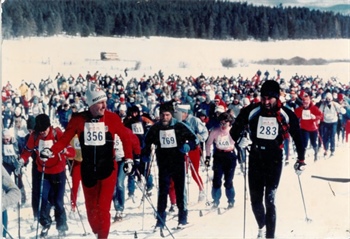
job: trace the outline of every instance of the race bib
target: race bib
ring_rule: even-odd
[[[303,110],[302,113],[302,119],[307,120],[311,119],[311,114],[310,110]]]
[[[278,132],[278,128],[279,128],[276,118],[270,117],[266,117],[260,116],[259,118],[257,130],[257,138],[262,139],[270,140],[274,140],[277,136]]]
[[[174,129],[170,129],[172,130],[160,130],[159,134],[160,140],[160,144],[161,148],[173,148],[177,147],[177,144],[176,137]]]
[[[218,149],[223,150],[231,149],[233,148],[231,144],[230,143],[229,136],[227,135],[223,136],[218,136],[216,143],[218,145],[216,145]]]
[[[78,138],[75,137],[73,140],[74,148],[77,149],[81,149],[80,143]]]
[[[44,148],[51,148],[51,147],[53,144],[53,140],[44,140],[40,139],[39,141],[38,148],[40,153]]]
[[[104,122],[94,122],[88,123],[87,121],[84,126],[84,143],[85,145],[94,146],[98,146],[105,145],[106,141],[105,136],[105,126]]]
[[[5,156],[14,156],[16,155],[13,144],[7,144],[9,145],[4,145],[4,150],[3,152]]]
[[[123,148],[122,142],[120,138],[116,133],[114,136],[114,147],[115,151],[116,161],[121,161],[124,156],[125,156]]]
[[[132,131],[134,134],[142,134],[140,135],[144,134],[144,130],[141,122],[137,122],[139,123],[134,123],[131,125]]]

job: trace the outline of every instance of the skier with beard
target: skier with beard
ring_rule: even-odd
[[[151,153],[151,147],[153,143],[156,148],[156,155],[159,173],[159,186],[157,208],[157,220],[155,230],[162,229],[165,227],[166,216],[167,198],[169,190],[170,179],[173,179],[175,187],[177,205],[179,210],[178,217],[178,228],[181,229],[188,223],[187,218],[188,214],[185,190],[185,154],[197,147],[198,143],[196,135],[183,123],[178,121],[173,117],[174,109],[172,102],[165,102],[160,107],[160,121],[156,123],[150,128],[145,137],[145,145],[141,152],[143,156],[149,156]]]
[[[266,238],[274,238],[276,226],[276,213],[275,198],[280,179],[283,166],[283,143],[285,139],[291,135],[295,144],[298,158],[294,166],[296,172],[299,176],[305,167],[304,159],[305,149],[302,144],[299,122],[295,114],[289,109],[283,106],[279,99],[280,91],[280,86],[276,81],[270,80],[266,80],[262,86],[261,91],[261,102],[257,104],[252,104],[247,107],[242,109],[235,121],[230,131],[231,136],[239,145],[243,149],[251,145],[250,154],[249,152],[248,180],[252,209],[259,228],[258,234],[258,238],[262,238],[266,227]]]

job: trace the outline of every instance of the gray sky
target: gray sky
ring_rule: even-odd
[[[250,4],[259,5],[263,5],[276,6],[281,3],[285,6],[289,6],[306,7],[311,6],[326,7],[339,4],[350,4],[350,0],[257,0],[259,1],[253,0],[232,0],[230,1],[241,2],[246,2]]]

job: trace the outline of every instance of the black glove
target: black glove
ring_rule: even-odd
[[[205,163],[206,167],[210,167],[210,156],[206,156]]]
[[[298,175],[302,175],[300,174],[304,171],[306,164],[304,162],[304,160],[297,160],[295,164],[294,165],[295,173]]]
[[[124,163],[123,169],[124,173],[128,175],[132,173],[133,169],[133,167],[134,163],[132,159],[126,159],[125,164]]]

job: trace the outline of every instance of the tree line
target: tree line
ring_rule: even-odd
[[[271,39],[277,40],[296,39],[350,38],[350,16],[298,7],[285,7],[281,4],[275,7],[257,6],[245,3],[214,0],[72,0],[7,0],[2,5],[3,10],[2,19],[3,38],[41,36],[50,36],[61,34],[86,37],[91,36],[143,37],[158,36],[181,38],[216,39],[236,39],[240,40],[255,39],[263,41]]]

